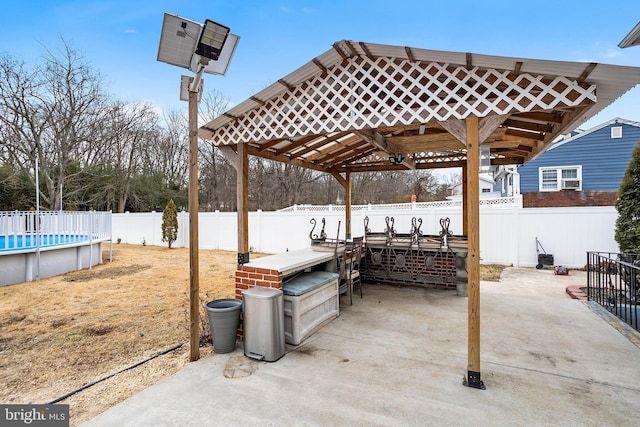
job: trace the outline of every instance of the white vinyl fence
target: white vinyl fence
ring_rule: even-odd
[[[586,265],[587,251],[618,252],[618,246],[614,239],[617,212],[614,207],[530,208],[522,208],[520,203],[498,204],[484,202],[480,208],[480,239],[481,261],[485,264],[495,263],[520,267],[534,267],[538,259],[536,236],[547,253],[554,255],[555,265],[563,265],[574,268]],[[338,237],[338,222],[340,222],[339,237],[345,237],[344,206],[324,207],[304,207],[285,211],[249,213],[249,245],[252,252],[276,253],[308,247],[312,217],[318,222],[313,234],[320,234],[322,218],[326,219],[325,233],[331,238]],[[364,235],[364,218],[369,217],[369,227],[372,232],[383,232],[386,226],[385,217],[393,217],[396,231],[400,233],[410,233],[412,218],[422,219],[422,234],[438,234],[441,230],[440,219],[448,217],[451,221],[450,229],[455,234],[462,234],[462,215],[460,206],[413,203],[401,205],[377,205],[355,208],[352,212],[352,236]],[[113,242],[165,246],[161,239],[162,212],[113,214]],[[201,212],[199,216],[199,248],[237,251],[237,214],[233,212]],[[188,213],[180,211],[178,237],[174,247],[188,247],[189,231]]]

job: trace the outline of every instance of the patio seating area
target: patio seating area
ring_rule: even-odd
[[[602,316],[586,302],[572,299],[564,292],[567,285],[586,283],[586,273],[572,270],[569,276],[557,276],[550,270],[507,268],[499,282],[481,282],[482,366],[486,391],[462,386],[467,369],[467,298],[457,296],[455,289],[364,284],[364,298],[354,298],[351,306],[347,296],[341,296],[340,315],[298,346],[287,345],[285,356],[276,362],[262,362],[244,357],[241,341],[233,353],[208,356],[84,424],[89,426],[154,425],[512,425],[637,425],[640,421],[640,382],[640,334],[634,331],[619,332],[624,326]]]

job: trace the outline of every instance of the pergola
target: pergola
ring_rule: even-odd
[[[484,388],[480,375],[479,226],[479,166],[481,157],[496,165],[521,164],[541,153],[560,135],[573,130],[640,82],[640,68],[600,64],[524,59],[422,49],[343,40],[335,43],[329,50],[200,128],[199,136],[213,142],[237,170],[238,206],[238,261],[240,265],[249,261],[248,226],[248,155],[287,163],[331,174],[345,189],[346,215],[346,239],[351,238],[351,174],[377,171],[461,167],[463,172],[463,233],[468,240],[468,386]]]

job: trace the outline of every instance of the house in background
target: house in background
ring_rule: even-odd
[[[523,196],[523,207],[599,206],[615,206],[618,190],[631,158],[632,151],[640,141],[640,122],[634,122],[620,118],[616,118],[586,131],[571,135],[557,142],[536,158],[517,168],[520,190]],[[497,171],[496,177],[504,177],[509,175],[504,167]]]
[[[490,173],[479,173],[479,178],[480,198],[497,198],[501,197],[501,193],[494,188],[494,179]],[[452,200],[457,200],[462,198],[463,185],[461,183],[453,187],[451,196],[447,197],[447,199]]]

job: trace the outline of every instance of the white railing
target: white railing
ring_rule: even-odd
[[[352,212],[365,211],[413,210],[446,207],[458,207],[462,206],[462,199],[455,199],[449,200],[429,202],[416,202],[406,203],[367,205],[352,205]],[[280,212],[344,212],[346,208],[345,205],[314,205],[302,204],[291,206],[277,211]],[[480,198],[480,205],[493,206],[516,207],[522,207],[522,195],[493,198]]]
[[[112,213],[91,211],[85,212],[55,211],[42,211],[38,213],[34,211],[0,211],[0,238],[0,249],[10,249],[11,242],[22,241],[23,247],[30,246],[36,247],[36,242],[46,244],[52,240],[52,236],[59,237],[64,236],[67,242],[80,241],[102,241],[111,240],[112,222]],[[23,244],[29,241],[28,246]],[[38,239],[32,239],[37,235]]]

